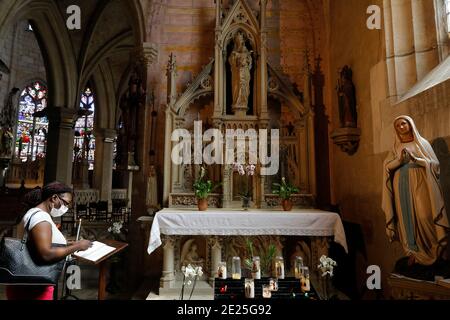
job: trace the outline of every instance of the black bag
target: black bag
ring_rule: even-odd
[[[57,285],[60,276],[65,264],[65,259],[55,263],[51,264],[40,262],[29,248],[28,237],[28,230],[32,217],[38,212],[34,212],[31,216],[25,228],[24,236],[22,240],[13,238],[4,237],[1,242],[0,247],[0,283],[11,285]],[[58,246],[66,246],[62,245],[51,244],[53,247]]]

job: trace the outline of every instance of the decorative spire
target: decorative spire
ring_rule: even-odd
[[[316,64],[315,66],[315,70],[316,72],[320,72],[321,70],[321,63],[323,60],[320,55],[320,53],[317,58],[315,60]]]
[[[304,52],[304,63],[303,70],[304,72],[309,74],[311,70],[310,64],[309,61],[309,49],[305,49]]]
[[[176,68],[177,70],[176,61],[176,57],[172,52],[169,57],[169,59],[167,69],[167,75],[174,73],[176,74]]]
[[[305,48],[304,53],[304,65],[303,69],[304,73],[304,99],[303,103],[307,109],[311,110],[311,99],[312,95],[311,80],[311,69],[309,61],[309,50]]]
[[[167,79],[168,77],[167,86],[167,95],[168,93],[167,101],[170,106],[172,106],[175,104],[177,97],[177,93],[176,80],[177,74],[176,57],[172,52],[169,57],[169,59],[167,69]]]

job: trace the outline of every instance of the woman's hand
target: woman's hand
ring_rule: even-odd
[[[75,243],[75,244],[79,249],[79,251],[84,251],[88,249],[93,246],[93,243],[91,241],[87,240],[82,240]]]

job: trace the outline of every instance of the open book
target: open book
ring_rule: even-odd
[[[92,247],[85,251],[79,251],[73,254],[77,257],[78,257],[91,261],[95,262],[107,255],[116,250],[116,248],[112,247],[100,242],[96,241],[94,241]]]

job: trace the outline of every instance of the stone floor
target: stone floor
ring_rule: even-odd
[[[82,274],[81,285],[81,290],[72,290],[71,294],[79,300],[97,300],[98,276],[98,268],[87,266],[83,266],[81,269]],[[149,278],[143,281],[139,289],[134,292],[127,292],[121,289],[115,290],[117,292],[107,292],[106,300],[146,300],[151,292],[156,292],[159,282]],[[6,286],[0,285],[0,300],[6,300],[5,287]],[[58,295],[61,299],[62,295],[62,291],[60,288]],[[67,297],[66,300],[74,300],[75,298],[71,297]]]

